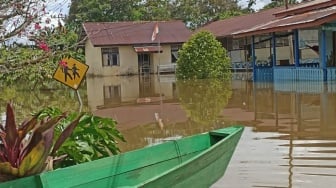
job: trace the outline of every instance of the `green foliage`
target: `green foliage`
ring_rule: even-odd
[[[16,123],[14,111],[12,105],[8,102],[7,107],[5,125],[0,124],[0,137],[1,141],[0,146],[0,181],[6,181],[8,180],[40,173],[46,168],[49,157],[55,153],[77,125],[82,115],[77,116],[67,123],[69,123],[61,132],[57,138],[54,138],[54,129],[58,122],[66,117],[66,113],[60,113],[60,115],[54,117],[46,116],[42,119],[39,118],[42,112],[37,113],[30,120],[22,122],[18,127]]]
[[[282,6],[285,6],[285,1],[281,0],[282,1],[278,0],[271,0],[271,2],[270,3],[265,5],[262,9],[262,10],[269,9]],[[298,4],[298,1],[296,0],[287,0],[287,6],[290,5],[294,4]]]
[[[144,1],[138,0],[89,0],[77,1],[73,0],[70,9],[68,22],[76,22],[79,26],[82,22],[105,21],[127,21],[144,20],[148,21],[163,20],[183,20],[191,29],[195,29],[210,21],[220,18],[221,15],[228,11],[233,10],[240,11],[237,1],[233,0],[211,1],[196,0],[192,1],[188,0],[176,0],[172,1],[162,0],[148,0]]]
[[[142,16],[142,20],[146,20],[153,21],[160,20],[165,21],[163,20],[168,20],[172,19],[172,7],[168,0],[148,0],[141,5],[143,6],[139,6],[139,9]]]
[[[68,21],[69,23],[74,22],[78,25],[80,25],[84,22],[100,22],[121,21],[137,20],[141,19],[141,15],[140,10],[138,7],[140,0],[83,0],[81,1],[73,0],[70,8]]]
[[[44,81],[52,78],[52,76],[60,60],[65,57],[73,57],[83,62],[84,58],[83,54],[77,50],[78,37],[74,30],[69,28],[62,27],[52,30],[45,30],[38,35],[31,39],[37,42],[44,41],[50,49],[48,52],[38,48],[38,45],[28,46],[18,46],[6,47],[4,46],[0,47],[0,55],[1,53],[0,62],[0,78],[3,82],[12,83],[22,80],[29,82]]]
[[[230,60],[225,49],[222,47],[220,42],[216,40],[214,35],[207,31],[202,31],[195,34],[184,44],[179,52],[179,57],[177,61],[177,68],[176,75],[178,79],[197,79],[214,78],[229,79],[231,78],[230,67]]]
[[[108,21],[111,8],[112,5],[110,1],[102,0],[84,0],[80,1],[72,1],[69,14],[69,21],[77,21],[81,23],[81,22],[92,21],[98,21],[96,22],[103,21]]]
[[[195,124],[199,124],[202,126],[212,126],[218,118],[221,112],[228,103],[228,101],[232,95],[231,84],[229,81],[223,81],[215,79],[203,79],[201,80],[178,80],[176,84],[177,84],[178,94],[179,92],[179,98],[181,105],[185,110],[187,115]]]
[[[77,164],[94,160],[116,154],[120,152],[119,148],[117,146],[118,140],[125,141],[123,137],[120,132],[116,128],[116,121],[112,119],[108,118],[104,118],[96,116],[89,114],[85,114],[80,120],[76,128],[71,135],[57,152],[55,153],[57,157],[66,156],[65,158],[61,160],[56,163],[56,167],[63,167]],[[75,112],[73,112],[56,127],[56,135],[59,135],[65,128],[67,124],[75,119],[79,115]],[[41,112],[41,117],[45,116],[58,117],[62,112],[57,108],[46,108]]]
[[[224,12],[219,15],[219,19],[226,19],[237,16],[244,15],[245,13],[244,11],[238,10],[231,10]]]
[[[7,106],[5,126],[0,123],[0,182],[40,173],[45,170],[49,170],[53,169],[54,163],[59,167],[67,166],[85,162],[116,154],[120,151],[117,145],[117,140],[125,141],[123,137],[115,127],[116,123],[113,119],[99,117],[88,114],[74,112],[69,114],[63,113],[57,108],[46,108],[37,113],[36,112],[30,120],[23,121],[18,127],[16,123],[14,111],[10,102]]]
[[[240,9],[238,5],[237,1],[233,0],[211,1],[198,0],[194,1],[184,0],[177,0],[172,2],[173,7],[172,12],[173,18],[183,20],[191,29],[195,29],[211,21],[218,19],[220,15],[228,11],[233,10],[238,10]]]

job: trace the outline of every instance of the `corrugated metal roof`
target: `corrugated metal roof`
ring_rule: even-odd
[[[138,22],[88,22],[83,24],[83,26],[87,36],[94,46],[122,45],[126,45],[147,44],[153,44],[160,42],[161,44],[168,43],[182,43],[188,40],[191,35],[191,32],[185,25],[182,21],[158,21],[159,33],[157,38],[152,42],[151,38],[156,22],[140,21]]]
[[[273,15],[274,13],[285,9],[285,7],[279,7],[277,8],[276,8],[265,10],[260,11],[256,13],[245,15],[234,17],[227,19],[216,21],[208,24],[199,29],[202,30],[207,30],[211,32],[217,37],[223,37],[232,35],[232,33],[242,30],[244,30],[260,25],[267,23],[277,18]]]
[[[314,0],[312,1],[304,2],[292,7],[275,13],[274,15],[277,17],[282,17],[291,15],[300,14],[314,10],[320,9],[336,5],[336,0]]]
[[[275,32],[285,31],[295,29],[314,27],[316,27],[328,22],[330,22],[336,20],[336,6],[335,6],[319,10],[311,11],[306,13],[290,16],[284,18],[280,18],[269,22],[265,24],[253,27],[249,29],[243,30],[233,33],[236,37],[248,36],[252,35],[268,33]]]

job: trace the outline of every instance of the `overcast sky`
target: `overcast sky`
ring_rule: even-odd
[[[255,4],[252,8],[255,10],[259,10],[265,6],[266,5],[270,3],[272,1],[270,0],[256,0],[256,6]],[[248,3],[248,0],[240,0],[239,3],[239,5],[243,6],[241,7],[246,7]]]
[[[64,14],[68,14],[71,2],[71,0],[49,0],[47,4],[47,11],[52,14],[58,14],[60,13]]]

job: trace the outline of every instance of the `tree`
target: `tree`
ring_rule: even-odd
[[[2,45],[6,40],[16,35],[20,35],[27,34],[29,26],[38,18],[45,14],[45,8],[44,1],[34,0],[28,0],[30,1],[22,0],[4,0],[0,6],[0,41]]]
[[[269,9],[282,6],[286,6],[294,4],[298,4],[298,1],[296,0],[271,0],[271,2],[263,7],[262,9]]]
[[[43,80],[50,78],[58,63],[63,57],[71,56],[76,57],[82,57],[77,51],[77,46],[78,38],[71,25],[65,27],[62,23],[62,17],[58,17],[58,24],[51,23],[53,15],[47,15],[46,5],[48,1],[30,0],[7,0],[2,4],[0,6],[0,50],[1,54],[0,61],[0,78],[2,81],[13,82],[20,80],[32,81]],[[15,45],[19,39],[24,39],[30,45],[24,44]]]
[[[148,0],[139,6],[139,8],[142,21],[143,20],[154,21],[163,20],[161,21],[173,19],[173,17],[172,13],[173,7],[170,1],[164,0]]]
[[[18,81],[26,81],[33,84],[38,81],[45,81],[51,78],[59,62],[65,57],[73,57],[82,61],[84,58],[82,54],[77,49],[78,37],[76,33],[64,26],[60,26],[56,29],[48,29],[46,28],[42,30],[37,34],[30,37],[33,42],[33,46],[12,46],[14,47],[3,46],[0,50],[1,54],[0,61],[1,70],[0,79],[5,82],[10,83]]]
[[[76,21],[80,23],[84,21],[127,21],[142,20],[146,21],[165,20],[183,20],[190,29],[195,29],[212,20],[217,19],[228,11],[238,11],[241,9],[238,5],[236,0],[223,0],[225,1],[210,0],[206,1],[202,0],[196,0],[192,1],[188,0],[176,0],[172,1],[168,0],[111,0],[80,0],[82,1],[73,0],[70,8],[69,21]]]
[[[187,0],[177,0],[172,2],[174,9],[173,7],[172,14],[174,19],[179,19],[184,21],[191,29],[195,29],[205,24],[210,21],[218,19],[220,15],[228,11],[233,10],[239,10],[240,8],[235,0],[222,0],[224,1],[210,0],[206,1],[202,0],[191,1]]]
[[[220,42],[218,42],[213,34],[207,31],[200,31],[192,36],[182,47],[182,48],[179,52],[179,57],[177,61],[177,70],[176,74],[179,79],[194,79],[217,78],[227,79],[231,78],[230,69],[230,60],[225,49],[222,47]]]
[[[120,21],[124,21],[137,20],[141,19],[141,15],[139,7],[140,0],[72,0],[71,6],[70,6],[68,22],[76,22],[78,26],[85,22],[101,22]]]
[[[243,15],[247,13],[249,13],[248,9],[244,10],[231,10],[224,12],[221,14],[220,14],[218,19],[223,20],[223,19],[227,19],[233,17]]]
[[[72,2],[69,13],[69,21],[75,21],[80,23],[88,21],[99,22],[106,21],[108,21],[112,18],[108,17],[110,16],[111,7],[112,5],[111,1],[101,0],[85,0],[77,1],[72,0]]]

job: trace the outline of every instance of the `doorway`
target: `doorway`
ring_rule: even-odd
[[[146,53],[141,53],[139,54],[138,55],[138,62],[139,74],[150,74],[151,70],[150,59],[150,54]]]

